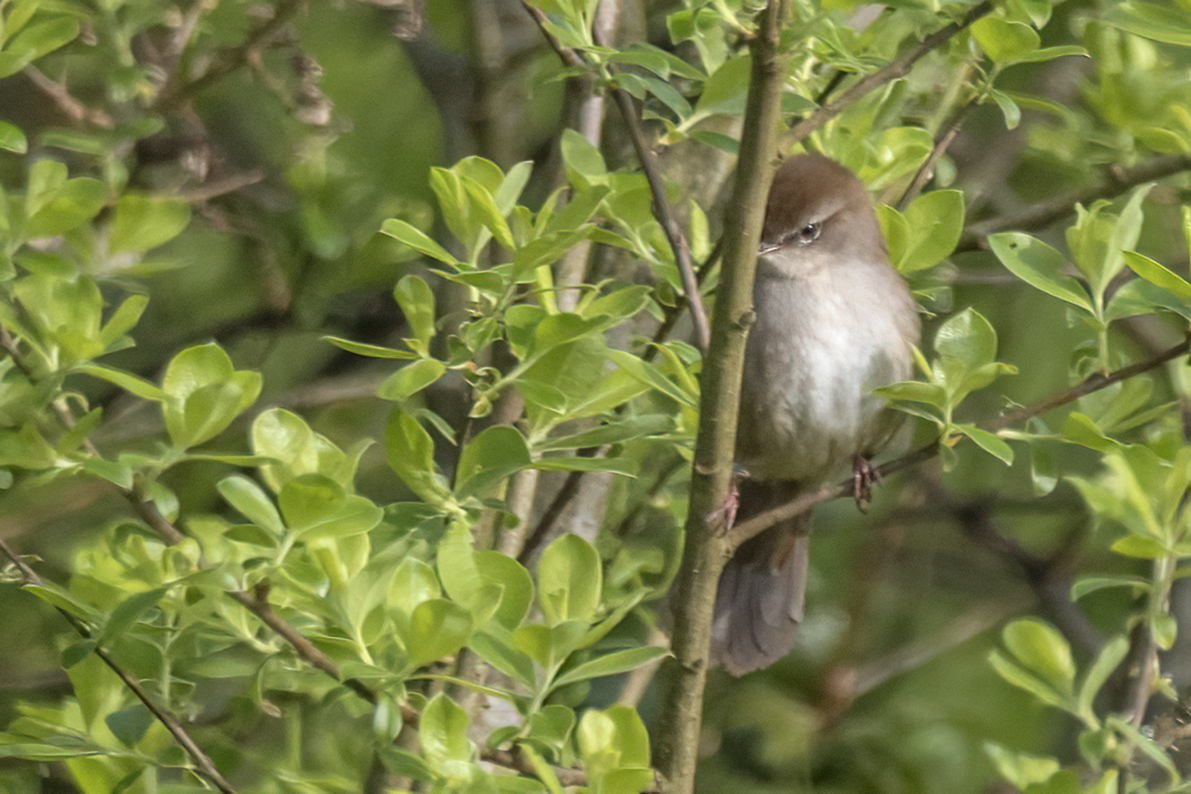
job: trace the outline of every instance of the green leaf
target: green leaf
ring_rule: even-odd
[[[1015,752],[993,742],[984,742],[984,750],[996,767],[999,774],[1015,787],[1022,790],[1033,784],[1045,783],[1060,770],[1061,766],[1055,758],[1036,756]]]
[[[1147,281],[1169,291],[1184,301],[1191,301],[1191,284],[1180,276],[1148,257],[1132,251],[1123,251],[1122,255],[1127,265],[1136,273]]]
[[[1014,458],[1013,451],[1006,442],[996,435],[970,424],[960,424],[954,426],[956,430],[969,438],[988,453],[996,457],[1007,465],[1012,465]]]
[[[54,190],[51,197],[29,219],[23,231],[30,238],[50,237],[63,234],[91,220],[104,208],[108,197],[108,187],[100,180],[81,177],[67,180]]]
[[[381,232],[391,237],[422,254],[452,266],[456,266],[460,264],[458,260],[445,249],[419,229],[400,219],[389,219],[384,222],[381,228]]]
[[[379,744],[376,749],[380,758],[386,769],[396,775],[412,778],[421,781],[428,782],[434,780],[434,773],[422,758],[411,752],[392,744]]]
[[[424,344],[428,344],[435,334],[435,297],[429,285],[420,277],[413,275],[406,275],[398,281],[394,289],[394,297],[402,311],[415,337]]]
[[[998,651],[994,650],[988,656],[989,662],[997,673],[1004,679],[1011,684],[1029,692],[1045,704],[1061,708],[1065,708],[1069,705],[1066,699],[1061,696],[1052,687],[1010,660]]]
[[[564,534],[552,542],[543,551],[536,568],[538,597],[543,614],[549,624],[553,625],[570,620],[593,622],[600,601],[602,589],[602,568],[598,551],[588,542],[575,534]]]
[[[580,133],[576,130],[568,128],[563,131],[560,140],[560,150],[567,172],[568,179],[572,185],[585,186],[605,184],[607,176],[607,167],[601,153]]]
[[[318,538],[343,537],[367,533],[379,524],[385,514],[381,508],[362,496],[346,494],[340,485],[327,477],[317,474],[304,474],[291,479],[282,488],[278,496],[280,512],[290,530],[299,534],[308,542]]]
[[[67,166],[59,161],[47,158],[36,160],[30,168],[24,204],[26,217],[31,218],[54,198],[65,183],[68,176]]]
[[[58,762],[64,759],[111,755],[111,749],[88,746],[69,746],[61,747],[47,744],[31,743],[0,744],[0,758],[12,758],[33,761]]]
[[[59,17],[30,25],[22,30],[6,43],[0,55],[0,78],[8,77],[35,60],[68,44],[78,37],[80,27],[78,20],[71,17]]]
[[[162,390],[168,398],[163,404],[163,411],[169,436],[177,446],[184,448],[196,445],[216,436],[256,400],[261,388],[261,374],[250,371],[235,371],[228,355],[215,343],[186,348],[172,359],[163,378]]]
[[[1056,629],[1038,619],[1015,619],[1003,629],[1002,637],[1006,646],[1024,667],[1061,692],[1068,693],[1073,691],[1075,668],[1068,643]]]
[[[1134,34],[1157,41],[1184,46],[1191,46],[1191,14],[1174,4],[1143,2],[1139,0],[1114,3],[1105,9],[1103,17],[1107,23]]]
[[[934,344],[935,350],[940,357],[961,363],[970,372],[995,361],[997,347],[997,335],[991,324],[980,314],[971,307],[948,319],[937,331]]]
[[[125,599],[112,610],[105,623],[101,634],[96,640],[99,645],[111,645],[146,612],[157,605],[169,588],[161,587],[155,589],[134,594]]]
[[[566,620],[555,625],[529,624],[519,626],[511,633],[511,640],[514,647],[548,670],[555,669],[580,646],[588,627],[585,622],[578,620]]]
[[[703,89],[696,103],[696,112],[682,125],[688,128],[696,121],[711,115],[722,114],[737,114],[743,110],[751,67],[751,58],[747,56],[739,56],[726,61],[717,68],[705,82]]]
[[[572,435],[546,439],[535,445],[535,451],[549,451],[596,447],[608,444],[620,443],[642,437],[660,435],[670,432],[674,429],[674,420],[669,416],[662,414],[649,414],[628,417]]]
[[[1153,587],[1149,581],[1140,577],[1126,576],[1105,576],[1099,577],[1091,576],[1089,577],[1082,577],[1074,582],[1071,588],[1070,598],[1075,601],[1090,593],[1105,589],[1120,587],[1130,587],[1135,596],[1149,591]]]
[[[455,492],[460,497],[484,495],[491,487],[517,471],[533,465],[524,437],[513,427],[506,425],[497,425],[486,429],[478,434],[466,444],[460,454],[457,466]]]
[[[255,482],[241,475],[232,475],[219,481],[215,487],[227,502],[251,522],[272,532],[276,535],[281,535],[284,531],[284,525],[276,507],[268,496]]]
[[[1040,48],[1018,59],[1016,63],[1032,63],[1050,61],[1061,57],[1076,56],[1089,57],[1089,52],[1083,47],[1076,45],[1059,45],[1048,47]]]
[[[466,642],[472,630],[472,622],[470,612],[454,602],[443,599],[430,599],[418,604],[411,612],[407,634],[403,638],[413,666],[420,667],[456,653]]]
[[[419,358],[418,354],[408,351],[363,343],[332,336],[322,336],[323,340],[344,350],[361,356],[377,358],[415,360]]]
[[[643,384],[653,388],[684,405],[697,409],[698,395],[684,389],[661,373],[654,365],[626,351],[608,350],[607,355],[623,372]]]
[[[951,254],[959,240],[962,231],[965,211],[962,191],[954,190],[937,190],[921,195],[906,208],[905,213],[908,235],[905,254],[895,265],[901,274],[910,273],[933,267]]]
[[[635,669],[670,654],[668,649],[655,646],[645,646],[611,652],[579,665],[561,674],[554,682],[554,687],[561,687],[573,683],[600,677],[619,674]]]
[[[947,397],[945,390],[937,384],[920,381],[904,381],[873,389],[874,393],[889,400],[898,400],[923,403],[935,406],[941,409],[946,405]]]
[[[115,310],[101,331],[100,340],[107,348],[136,326],[148,305],[149,299],[147,295],[131,295]]]
[[[618,704],[602,710],[591,709],[585,712],[576,731],[576,740],[586,767],[597,776],[619,769],[640,769],[649,766],[649,738],[645,727],[635,709],[626,705]],[[649,786],[647,780],[642,787]]]
[[[1119,538],[1111,544],[1110,548],[1115,552],[1124,556],[1152,560],[1160,559],[1167,556],[1171,551],[1164,544],[1153,538],[1141,535],[1129,534]]]
[[[1154,639],[1154,643],[1161,651],[1168,651],[1172,648],[1177,637],[1177,622],[1173,616],[1165,613],[1159,613],[1151,616],[1149,620],[1151,633]]]
[[[1171,786],[1177,785],[1181,779],[1178,770],[1166,752],[1151,739],[1143,734],[1128,722],[1114,715],[1109,715],[1106,720],[1107,726],[1119,733],[1170,775]]]
[[[154,716],[142,703],[136,702],[124,708],[105,715],[104,722],[115,737],[127,747],[133,747],[142,739],[149,728],[154,722]],[[139,775],[142,770],[138,770],[135,774]],[[113,794],[118,790],[114,789]]]
[[[1008,94],[1002,91],[995,89],[989,90],[989,95],[997,105],[1001,111],[1004,117],[1007,129],[1011,130],[1015,129],[1020,124],[1021,116],[1021,110],[1016,101]]]
[[[1093,663],[1089,668],[1079,689],[1078,697],[1079,709],[1082,714],[1094,716],[1093,703],[1096,696],[1111,675],[1128,655],[1129,645],[1128,639],[1123,636],[1116,636],[1106,643]]]
[[[237,382],[216,383],[198,388],[187,397],[180,412],[167,411],[167,428],[174,444],[183,449],[200,444],[215,437],[230,425],[235,418],[257,398],[261,387],[260,373],[246,372],[245,382],[249,385],[250,391]]]
[[[495,622],[473,633],[468,642],[469,647],[494,668],[530,689],[535,689],[537,685],[532,658],[514,646],[510,630]]]
[[[109,253],[114,254],[131,251],[144,252],[161,245],[177,236],[188,226],[191,215],[190,205],[183,200],[156,198],[127,192],[117,201],[109,231]]]
[[[25,584],[22,588],[48,604],[84,622],[93,623],[98,622],[99,613],[92,607],[56,585],[44,581],[40,584]]]
[[[414,417],[395,406],[390,413],[385,429],[384,440],[386,459],[389,465],[410,488],[424,500],[432,504],[442,504],[448,496],[449,492],[434,462],[434,444],[429,434]]]
[[[460,604],[470,611],[474,627],[484,627],[501,607],[503,584],[499,581],[493,582],[484,576],[477,561],[478,554],[472,547],[471,528],[463,521],[457,520],[451,523],[439,543],[437,557],[438,575],[444,589],[453,601]]]
[[[527,614],[533,598],[533,583],[529,573],[516,559],[498,551],[489,550],[476,552],[473,559],[478,573],[484,581],[500,587],[501,591],[500,605],[494,616],[495,620],[510,629],[515,628]]]
[[[17,429],[0,428],[0,466],[18,467],[34,471],[48,469],[57,461],[57,453],[45,440],[33,424],[29,423]]]
[[[17,127],[7,122],[0,122],[0,149],[18,154],[24,154],[27,150],[27,141],[23,132]]]
[[[377,396],[384,400],[402,401],[437,381],[446,370],[446,364],[435,359],[419,359],[399,369],[379,384],[377,388]]]
[[[1040,44],[1040,36],[1028,24],[1010,21],[988,14],[973,23],[970,28],[972,35],[985,53],[996,63],[1001,66],[1016,62],[1038,48]]]
[[[1093,309],[1089,297],[1077,281],[1061,273],[1065,260],[1060,252],[1038,239],[1018,232],[1007,232],[989,235],[988,242],[991,250],[1012,273],[1035,288],[1091,313]]]
[[[472,753],[472,746],[465,734],[468,722],[466,712],[442,692],[433,697],[422,712],[418,734],[423,755],[432,767],[440,767],[449,761],[470,761]]]

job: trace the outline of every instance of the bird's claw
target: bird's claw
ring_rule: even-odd
[[[879,469],[861,455],[855,455],[853,461],[852,494],[859,510],[864,513],[871,499],[871,493],[873,485],[882,483]]]
[[[748,475],[734,466],[728,485],[728,492],[724,500],[719,507],[709,513],[706,520],[709,527],[716,535],[721,537],[727,534],[734,526],[739,505],[739,496],[738,481],[741,476]]]

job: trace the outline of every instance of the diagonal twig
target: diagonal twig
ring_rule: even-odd
[[[1081,397],[1156,368],[1191,351],[1191,337],[1149,359],[1107,374],[1096,373],[1070,388],[1045,398],[1033,404],[982,423],[981,428],[994,432],[1029,419],[1053,408],[1073,402]],[[736,525],[727,536],[728,553],[734,552],[740,545],[775,525],[801,515],[826,502],[853,494],[853,481],[850,477],[846,482],[825,485],[776,508],[769,510]],[[935,457],[939,451],[939,445],[936,441],[875,468],[882,477],[912,467]]]
[[[798,122],[782,136],[780,147],[787,150],[817,130],[852,104],[873,90],[887,83],[905,76],[917,61],[929,52],[945,43],[973,23],[993,10],[996,4],[990,0],[983,0],[968,11],[961,20],[953,22],[929,35],[916,46],[906,51],[882,68],[863,77],[845,91],[835,100],[813,112],[810,116]]]
[[[175,717],[152,699],[136,679],[120,667],[105,649],[96,644],[92,651],[122,682],[174,738],[190,757],[195,764],[199,773],[224,794],[236,794],[235,790],[221,774],[216,766]],[[44,583],[34,569],[26,562],[0,537],[0,550],[18,570],[26,583],[44,587]],[[89,627],[77,618],[61,608],[56,608],[79,635],[86,639],[92,639],[92,633]]]
[[[1072,214],[1074,206],[1078,203],[1085,205],[1098,199],[1115,197],[1138,185],[1185,171],[1191,170],[1191,155],[1181,154],[1160,156],[1128,168],[1115,165],[1107,169],[1102,179],[1090,185],[1054,196],[1015,212],[973,224],[963,233],[954,253],[960,253],[986,248],[986,237],[994,233],[1011,229],[1034,230],[1044,228],[1057,221]]]
[[[217,52],[212,64],[201,76],[184,83],[173,83],[181,78],[177,69],[171,75],[171,83],[165,86],[155,101],[154,105],[169,105],[196,94],[236,71],[250,61],[258,52],[269,44],[277,33],[300,9],[303,0],[280,0],[272,9],[272,16],[254,28],[240,45]]]
[[[665,192],[665,184],[655,156],[641,127],[639,114],[629,93],[617,87],[610,87],[610,92],[626,125],[633,147],[650,188],[653,212],[666,238],[680,273],[690,310],[699,347],[705,354],[710,340],[710,326],[699,293],[697,278],[687,242],[674,216]],[[582,53],[572,48],[562,46],[546,27],[547,19],[543,12],[525,0],[521,0],[521,4],[534,20],[542,35],[566,66],[590,68],[590,64]]]

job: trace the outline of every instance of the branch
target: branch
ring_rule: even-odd
[[[798,122],[782,136],[780,146],[784,152],[817,130],[852,104],[873,90],[887,83],[905,76],[916,62],[930,51],[945,43],[957,34],[994,9],[993,0],[984,0],[971,8],[960,21],[951,23],[926,37],[920,44],[907,51],[877,71],[863,77],[832,102],[818,109],[808,117]]]
[[[1044,228],[1071,214],[1075,203],[1088,204],[1099,199],[1115,197],[1138,185],[1191,169],[1191,155],[1167,155],[1154,158],[1130,168],[1114,165],[1107,169],[1103,178],[1093,184],[1046,199],[1017,212],[973,224],[962,235],[954,253],[961,253],[986,248],[986,238],[994,233],[1010,229],[1033,230]]]
[[[123,683],[175,739],[197,766],[197,771],[223,794],[236,794],[235,790],[221,774],[212,761],[187,732],[176,718],[152,699],[135,678],[121,668],[107,651],[97,644],[92,651]],[[26,583],[44,587],[44,583],[39,576],[4,540],[0,538],[0,550],[18,570]],[[76,632],[85,639],[92,639],[92,633],[89,627],[66,611],[56,607]]]
[[[709,662],[710,628],[719,576],[728,557],[724,535],[714,526],[712,517],[728,497],[733,461],[745,342],[752,314],[752,298],[756,253],[770,184],[786,59],[779,49],[780,27],[785,14],[783,0],[772,0],[759,14],[757,35],[750,43],[752,62],[736,182],[726,211],[722,270],[711,331],[711,344],[703,367],[700,413],[682,564],[675,588],[672,648],[676,663],[671,665],[662,696],[657,731],[656,765],[673,794],[691,794],[699,752],[705,682]]]
[[[938,161],[955,140],[962,128],[967,116],[976,104],[970,101],[956,113],[954,119],[944,134],[940,136],[934,145],[930,154],[920,167],[909,185],[896,204],[896,209],[903,211],[920,193],[934,175],[934,168]]]
[[[664,182],[656,160],[640,125],[640,120],[631,96],[621,88],[610,89],[630,136],[634,149],[650,187],[653,213],[666,237],[681,275],[696,332],[696,339],[701,351],[706,352],[710,341],[710,332],[706,313],[699,294],[697,279],[686,239],[673,215],[666,195]],[[583,54],[571,48],[561,46],[546,27],[547,18],[543,12],[524,0],[520,3],[534,20],[544,37],[565,65],[586,68],[591,67]]]
[[[946,505],[968,537],[996,554],[1013,562],[1019,567],[1026,582],[1032,590],[1044,613],[1071,644],[1086,658],[1093,659],[1098,655],[1102,645],[1102,637],[1097,629],[1070,597],[1072,581],[1064,572],[1065,563],[1074,551],[1074,535],[1049,557],[1039,557],[1029,552],[1015,539],[1001,532],[989,516],[990,504],[982,502],[956,502],[938,488],[930,498],[952,503]]]
[[[1191,351],[1191,338],[1149,359],[1107,374],[1093,374],[1075,386],[1039,401],[1031,405],[982,423],[982,428],[993,432],[1021,422],[1118,382],[1152,370]],[[853,479],[849,479],[837,484],[827,484],[792,501],[737,524],[728,535],[727,542],[729,553],[733,553],[740,545],[776,524],[786,521],[811,510],[820,504],[853,494]],[[938,442],[936,441],[877,467],[877,472],[883,477],[933,458],[938,454]]]
[[[681,276],[695,331],[696,341],[701,352],[707,354],[711,336],[706,311],[701,300],[697,278],[686,239],[672,213],[665,192],[665,186],[656,160],[643,134],[631,95],[622,89],[614,88],[612,94],[628,130],[639,161],[648,181],[653,199],[653,213],[661,226],[672,251]]]
[[[246,64],[262,49],[269,44],[274,36],[299,10],[303,0],[280,0],[273,9],[273,15],[250,32],[244,42],[235,47],[227,48],[216,53],[211,65],[200,77],[180,85],[166,85],[154,103],[159,106],[173,104],[184,98],[198,93],[231,74]]]
[[[101,129],[108,130],[113,129],[114,125],[112,118],[104,111],[90,108],[74,97],[64,85],[55,81],[31,64],[23,69],[24,74],[68,116],[75,122],[85,122]]]

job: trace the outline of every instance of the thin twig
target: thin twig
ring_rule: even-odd
[[[667,239],[680,273],[695,332],[696,341],[701,352],[706,353],[710,342],[710,329],[706,311],[699,292],[698,282],[687,241],[672,213],[665,191],[665,186],[655,156],[649,147],[639,123],[638,115],[631,95],[622,89],[614,88],[612,94],[624,120],[639,161],[648,181],[653,199],[653,211]]]
[[[990,13],[996,5],[991,0],[985,0],[970,9],[961,20],[951,23],[926,37],[920,44],[908,50],[880,69],[863,77],[841,94],[839,98],[815,111],[808,117],[798,122],[781,137],[780,149],[787,150],[817,130],[852,104],[873,90],[891,81],[905,76],[917,61],[932,50],[946,42],[980,18]]]
[[[901,647],[880,658],[864,664],[855,669],[852,688],[850,693],[853,698],[860,697],[886,681],[902,673],[916,669],[989,629],[1001,624],[1006,618],[1018,613],[1028,606],[1027,600],[1010,599],[1004,602],[978,605],[956,619],[936,634],[915,641]]]
[[[899,211],[903,211],[914,198],[918,196],[929,181],[933,178],[935,165],[957,137],[968,114],[976,104],[971,102],[960,109],[955,118],[946,131],[936,142],[930,154],[920,167],[910,184],[897,202],[896,207]]]
[[[65,86],[50,78],[33,65],[29,65],[23,68],[24,74],[68,116],[76,122],[85,122],[101,129],[109,130],[115,127],[112,118],[104,111],[88,107],[73,96]]]
[[[701,351],[706,352],[710,339],[710,326],[699,294],[698,283],[687,242],[672,212],[666,195],[664,181],[656,160],[640,124],[640,118],[631,95],[622,89],[613,87],[610,91],[626,126],[634,149],[651,191],[653,214],[658,221],[671,249],[682,279],[694,326],[697,342]],[[546,27],[547,20],[543,12],[524,0],[520,0],[522,5],[534,20],[543,36],[558,55],[565,65],[588,68],[590,64],[582,53],[568,47],[562,47]]]
[[[205,201],[224,195],[235,192],[245,187],[260,183],[264,178],[264,171],[257,169],[233,174],[217,179],[210,180],[178,192],[177,197],[189,203],[193,203]]]
[[[153,700],[136,679],[120,667],[105,649],[96,644],[92,651],[122,682],[125,686],[167,730],[195,763],[198,772],[224,794],[236,794],[235,790],[221,774],[216,766],[175,717]],[[44,587],[44,583],[34,570],[0,537],[0,550],[18,570],[27,584]],[[92,639],[92,632],[86,624],[61,608],[56,608],[79,635],[86,639]]]
[[[1107,374],[1094,373],[1072,387],[990,421],[984,425],[985,429],[996,431],[1018,424],[1055,407],[1070,403],[1084,396],[1116,383],[1150,371],[1191,351],[1191,337],[1181,343],[1138,363],[1127,366]]]
[[[535,21],[544,39],[555,52],[566,66],[577,67],[586,67],[587,63],[583,57],[572,48],[561,45],[555,37],[549,33],[546,27],[547,19],[545,13],[525,0],[520,0],[522,7]]]
[[[1151,358],[1108,374],[1093,374],[1075,386],[1022,408],[983,423],[982,428],[993,432],[1027,420],[1053,408],[1066,404],[1118,382],[1152,370],[1191,351],[1191,338]],[[842,483],[825,485],[814,491],[803,494],[790,502],[760,514],[735,526],[728,535],[728,549],[733,552],[746,541],[775,525],[800,515],[823,503],[853,494],[854,481],[850,478]],[[933,458],[938,454],[939,446],[937,441],[877,467],[877,471],[883,477]]]
[[[571,501],[577,495],[584,471],[579,470],[569,472],[564,481],[543,513],[534,529],[528,534],[517,558],[522,565],[527,565],[535,553],[552,534],[557,522]],[[605,447],[581,449],[578,454],[583,457],[600,457]]]
[[[1102,638],[1100,633],[1070,596],[1072,582],[1064,572],[1065,564],[1073,554],[1077,533],[1072,533],[1068,541],[1049,557],[1040,557],[1029,552],[1015,539],[1003,533],[997,528],[989,514],[991,504],[984,502],[958,502],[936,487],[931,489],[931,499],[944,503],[950,510],[965,535],[994,553],[1016,564],[1039,603],[1043,612],[1078,652],[1088,659],[1096,658],[1102,646]]]
[[[1191,169],[1191,156],[1182,154],[1160,156],[1129,168],[1114,165],[1107,169],[1103,178],[1093,184],[1046,199],[1016,212],[973,224],[963,233],[954,253],[960,253],[986,248],[986,237],[994,233],[1010,229],[1023,230],[1041,229],[1071,214],[1076,203],[1087,204],[1103,198],[1111,198],[1122,194],[1132,187]]]
[[[252,30],[242,44],[218,52],[206,72],[193,80],[175,87],[167,84],[154,104],[159,105],[170,104],[200,92],[231,74],[246,64],[262,49],[267,46],[276,34],[297,12],[302,4],[302,0],[280,0],[274,8],[272,16]]]

